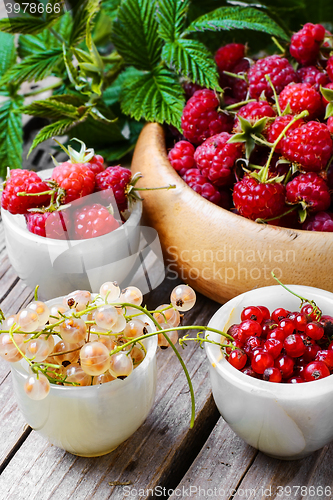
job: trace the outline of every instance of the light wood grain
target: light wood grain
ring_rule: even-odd
[[[194,288],[212,299],[222,302],[250,289],[275,284],[270,272],[275,269],[276,275],[286,283],[308,285],[333,291],[333,261],[330,257],[333,251],[333,233],[311,232],[280,228],[256,223],[218,207],[203,198],[186,185],[169,163],[165,147],[163,128],[157,124],[147,124],[141,133],[134,153],[132,165],[133,173],[142,172],[143,176],[138,185],[144,187],[176,184],[176,189],[165,191],[148,191],[144,193],[144,213],[146,222],[158,231],[162,246],[172,270],[176,268]]]

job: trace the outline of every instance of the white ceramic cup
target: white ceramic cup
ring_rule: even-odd
[[[269,455],[281,459],[296,459],[301,458],[321,448],[333,439],[333,375],[316,381],[298,384],[275,383],[259,380],[244,374],[233,367],[223,356],[219,346],[206,343],[205,350],[209,363],[210,377],[214,399],[221,414],[234,432],[252,446]],[[262,305],[268,307],[271,312],[279,306],[291,311],[299,310],[300,300],[279,285],[256,289],[240,295],[229,301],[218,310],[209,322],[209,326],[226,332],[230,325],[241,322],[240,315],[244,307]],[[324,314],[333,315],[333,294],[316,288],[294,285],[287,286],[292,290],[309,299],[313,299]],[[219,342],[221,341],[218,334],[207,332],[206,337]]]
[[[153,405],[156,389],[156,359],[157,335],[148,338],[144,341],[147,353],[140,365],[134,369],[130,376],[123,380],[118,379],[101,385],[78,387],[68,387],[51,384],[50,392],[45,399],[39,401],[33,400],[24,392],[24,385],[29,375],[27,363],[23,360],[16,363],[11,363],[11,368],[14,392],[19,408],[28,424],[51,443],[73,454],[88,457],[104,455],[110,452],[127,439],[137,430],[147,417]],[[62,303],[62,297],[47,302],[48,305]],[[151,326],[151,332],[154,329],[150,320],[145,319]]]

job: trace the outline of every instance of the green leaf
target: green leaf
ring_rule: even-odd
[[[162,54],[162,58],[169,67],[179,73],[187,77],[191,80],[205,87],[221,90],[219,85],[217,69],[213,58],[210,52],[201,42],[193,40],[183,39],[179,38],[174,42],[167,42],[163,48]]]
[[[105,13],[112,19],[114,19],[115,18],[117,14],[117,10],[120,4],[121,4],[121,0],[102,0],[102,8]]]
[[[84,122],[80,122],[71,129],[68,133],[69,137],[76,137],[95,149],[96,151],[102,148],[108,147],[112,143],[118,144],[125,139],[121,132],[118,122],[108,123],[94,120],[92,116],[89,116]]]
[[[79,122],[75,121],[71,118],[64,118],[48,125],[41,129],[38,133],[34,139],[31,147],[29,151],[28,157],[32,151],[36,146],[42,142],[55,136],[62,135]],[[80,120],[86,119],[86,114],[82,119]]]
[[[18,85],[24,81],[41,80],[52,73],[57,65],[62,59],[62,51],[61,48],[40,52],[25,58],[19,63],[11,67],[1,79],[0,82],[0,86],[5,83],[13,81]]]
[[[51,97],[47,99],[32,102],[32,103],[26,106],[24,106],[19,110],[24,114],[49,118],[52,119],[58,119],[66,117],[71,118],[74,120],[79,118],[83,114],[80,109],[73,105],[67,102],[64,102],[68,96],[63,96]]]
[[[60,40],[53,35],[49,30],[44,30],[43,32],[37,35],[22,35],[19,37],[18,52],[20,57],[23,58],[31,55],[37,52],[49,50],[54,48],[58,48],[62,46]],[[65,39],[69,37],[72,25],[72,15],[68,12],[63,14],[54,25],[53,28],[59,35]]]
[[[190,33],[209,30],[214,31],[238,29],[248,29],[263,32],[267,34],[275,36],[284,40],[289,41],[289,37],[278,24],[273,21],[266,13],[251,7],[221,7],[210,13],[204,15],[196,20],[187,28],[186,33]]]
[[[113,29],[112,40],[119,54],[122,55],[126,63],[140,69],[149,71],[159,64],[162,46],[162,41],[158,36],[158,24],[155,17],[156,0],[124,0],[119,7],[117,17],[113,24]]]
[[[86,36],[87,25],[91,22],[99,10],[100,8],[100,0],[85,0],[78,8],[75,13],[73,21],[73,26],[72,31],[69,38],[69,45],[74,46],[78,44],[84,40]]]
[[[121,96],[121,107],[123,112],[138,120],[143,119],[147,121],[172,124],[181,130],[181,117],[185,101],[184,102],[183,90],[176,76],[167,69],[159,68],[152,72],[146,73],[136,77],[128,78],[124,84]]]
[[[1,105],[0,110],[0,176],[5,179],[6,175],[6,171],[7,167],[14,168],[22,168],[22,155],[23,135],[22,120],[21,115],[17,112],[23,101],[23,97],[19,96],[12,100],[8,100]]]
[[[107,106],[111,106],[119,101],[122,88],[124,82],[128,79],[142,75],[142,72],[138,70],[133,67],[129,67],[124,70],[110,86],[104,90],[103,95],[103,100]]]
[[[19,33],[24,34],[37,34],[41,32],[45,29],[53,25],[56,21],[56,19],[52,19],[48,21],[44,21],[44,20],[38,17],[16,17],[14,18],[6,18],[0,19],[0,31],[1,31],[13,34]]]
[[[158,33],[166,41],[172,42],[179,38],[185,28],[186,18],[190,3],[190,0],[160,0],[157,4],[157,17],[159,24]]]
[[[2,77],[11,66],[15,63],[16,59],[16,51],[14,41],[14,36],[10,34],[0,32],[0,77]]]

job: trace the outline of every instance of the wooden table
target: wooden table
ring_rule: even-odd
[[[212,398],[205,353],[193,343],[181,352],[193,381],[196,399],[196,416],[194,428],[189,430],[190,414],[190,397],[186,380],[178,360],[171,350],[159,350],[158,355],[158,387],[154,406],[149,416],[133,437],[109,454],[99,458],[79,458],[49,444],[26,425],[18,409],[12,393],[9,365],[0,360],[0,500],[67,500],[95,500],[133,498],[185,498],[252,499],[310,499],[333,498],[333,473],[333,444],[300,461],[281,461],[269,458],[246,444],[234,434],[220,416]],[[10,265],[5,247],[2,223],[0,221],[0,306],[5,314],[16,312],[32,299],[32,292],[18,278]],[[220,305],[199,295],[197,305],[185,317],[185,324],[206,324]],[[170,290],[175,286],[175,281],[166,279],[158,289],[145,298],[149,308],[169,301]],[[324,494],[313,493],[312,487],[322,487]]]

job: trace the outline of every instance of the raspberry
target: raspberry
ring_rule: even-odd
[[[324,39],[325,35],[325,29],[322,25],[318,24],[306,23],[303,28],[292,36],[291,40],[290,49],[290,53],[300,64],[305,65],[309,65],[315,62],[320,50],[320,46]]]
[[[198,91],[189,99],[184,108],[181,121],[184,137],[194,144],[200,144],[209,137],[222,132],[230,132],[232,127],[232,121],[231,116],[226,113],[218,113],[217,108],[219,105],[219,101],[214,91],[208,89],[204,89]]]
[[[38,213],[29,213],[25,215],[28,230],[33,233],[40,236],[44,237],[48,237],[54,239],[69,239],[69,231],[71,226],[70,219],[66,210],[59,211]]]
[[[229,144],[228,141],[232,136],[225,132],[223,132],[208,139],[200,146],[198,146],[195,152],[194,157],[201,174],[208,178],[215,186],[222,186],[230,184],[234,177],[233,171],[232,170],[236,160],[241,157],[242,151],[242,147],[241,143],[235,143]]]
[[[127,200],[126,189],[130,183],[132,178],[130,170],[117,165],[118,166],[110,167],[106,168],[102,173],[97,174],[95,178],[96,182],[95,191],[101,191],[111,189],[113,190],[114,197],[120,212],[124,211],[128,207]],[[112,201],[108,199],[108,195],[106,192],[106,201]]]
[[[279,116],[270,124],[268,126],[265,133],[270,143],[274,143],[286,127],[294,117],[293,115],[286,115],[282,116]],[[299,127],[305,123],[302,119],[298,119],[293,123],[287,131],[285,135],[288,135],[292,129],[293,130]],[[282,152],[282,148],[285,140],[284,136],[278,143],[275,149],[276,152]]]
[[[50,195],[22,196],[18,196],[18,193],[25,192],[28,194],[41,193],[50,190],[49,186],[34,172],[21,169],[15,169],[10,172],[10,177],[5,182],[1,200],[1,204],[2,208],[7,210],[13,214],[25,214],[29,209],[45,205],[50,203]]]
[[[292,114],[298,114],[306,109],[309,113],[308,119],[313,119],[317,117],[322,113],[323,109],[321,98],[320,94],[308,83],[297,83],[295,84],[290,84],[283,89],[279,96],[279,103],[281,110],[284,110],[289,102],[290,108]]]
[[[302,225],[302,229],[312,231],[316,231],[333,232],[333,213],[321,211],[314,214],[307,219]]]
[[[93,157],[86,165],[93,171],[95,175],[103,171],[104,171],[105,167],[104,166],[104,158],[100,155],[94,155]]]
[[[320,90],[320,86],[325,86],[329,81],[327,73],[318,69],[314,66],[308,66],[306,67],[302,67],[297,70],[297,75],[299,82],[304,83],[308,83],[318,91]]]
[[[186,99],[187,100],[192,97],[197,90],[201,90],[204,88],[199,85],[195,83],[191,82],[184,82],[182,85],[184,89],[185,93]]]
[[[226,78],[227,85],[230,86],[232,93],[233,97],[239,102],[245,100],[247,95],[248,89],[248,83],[245,79],[235,78],[237,77],[232,77],[228,75]],[[247,75],[250,65],[248,59],[241,59],[235,66],[232,70],[232,73],[242,75]]]
[[[74,225],[73,229],[76,239],[88,239],[104,235],[118,228],[119,224],[107,208],[99,204],[94,204],[78,209],[75,213]]]
[[[231,43],[224,46],[220,47],[217,51],[215,55],[215,61],[218,67],[219,74],[224,72],[222,71],[231,71],[235,65],[239,62],[240,59],[244,58],[245,52],[245,47],[243,44],[235,43]]]
[[[291,131],[284,140],[282,150],[284,155],[288,160],[300,164],[303,170],[307,171],[319,171],[325,168],[333,150],[333,145],[329,130],[325,124],[313,121],[311,121]]]
[[[187,141],[178,141],[175,145],[170,151],[168,155],[168,159],[173,167],[179,174],[179,175],[184,176],[187,170],[195,168],[196,164],[194,158],[195,149],[193,145]]]
[[[272,55],[259,60],[249,69],[248,76],[250,97],[258,99],[263,91],[267,99],[273,98],[273,91],[269,83],[266,79],[266,75],[269,75],[273,85],[275,88],[278,95],[286,85],[296,81],[296,74],[293,68],[287,59],[281,57],[276,55]]]
[[[311,172],[299,175],[286,184],[286,193],[287,201],[292,204],[302,203],[304,205],[313,212],[325,211],[330,205],[331,201],[328,187],[323,178],[314,172]]]
[[[331,135],[332,134],[333,136],[333,117],[329,117],[327,121],[327,127]]]
[[[226,206],[226,200],[212,184],[207,178],[200,173],[199,169],[193,168],[186,172],[183,178],[187,185],[203,197],[215,204],[223,207],[224,208],[229,208],[230,205]]]
[[[273,218],[282,214],[285,209],[285,188],[283,184],[277,183],[262,183],[253,177],[245,175],[243,179],[235,184],[233,194],[233,199],[235,207],[242,216],[254,220],[259,219]]]
[[[328,60],[327,62],[326,69],[328,76],[331,82],[333,82],[333,56],[331,56]]]
[[[73,163],[67,161],[55,167],[52,174],[52,179],[56,181],[59,187],[65,191],[65,195],[62,202],[66,204],[79,198],[83,197],[92,193],[95,185],[95,174],[87,164]]]
[[[256,121],[264,117],[272,118],[276,116],[275,112],[271,106],[265,101],[261,101],[257,102],[251,102],[241,107],[237,113],[234,126],[234,132],[241,132],[241,129],[239,121],[237,118],[239,115],[249,121],[251,125],[254,125]]]

